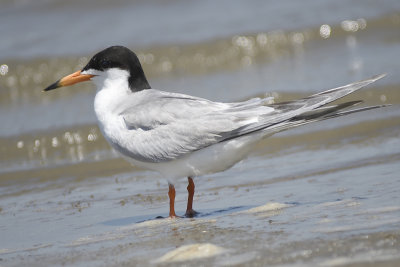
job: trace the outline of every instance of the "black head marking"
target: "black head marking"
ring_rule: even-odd
[[[91,69],[102,71],[112,68],[117,68],[128,71],[131,74],[128,80],[129,86],[132,91],[138,91],[151,88],[146,78],[141,65],[138,58],[134,52],[125,47],[121,46],[112,46],[101,51],[94,55],[88,63],[82,70],[83,71]]]

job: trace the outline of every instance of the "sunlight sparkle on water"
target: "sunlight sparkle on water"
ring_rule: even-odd
[[[0,75],[5,76],[8,72],[9,68],[8,65],[4,64],[3,63],[0,67]]]
[[[355,21],[353,20],[345,20],[341,22],[341,26],[344,31],[352,32],[356,32],[356,31],[365,29],[367,25],[367,23],[365,19],[361,18]]]
[[[329,25],[325,24],[323,25],[321,25],[320,30],[320,36],[325,39],[329,38],[331,34],[331,27]]]

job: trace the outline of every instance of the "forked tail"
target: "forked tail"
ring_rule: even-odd
[[[305,98],[288,102],[279,103],[271,105],[279,112],[286,113],[291,113],[294,111],[304,111],[286,120],[267,127],[269,131],[277,132],[313,122],[334,118],[350,114],[373,109],[390,106],[391,105],[381,105],[371,106],[347,110],[347,109],[356,106],[364,101],[352,101],[330,106],[325,106],[325,105],[356,91],[369,84],[383,78],[386,74],[382,74],[369,79],[332,89],[319,93],[310,96]]]

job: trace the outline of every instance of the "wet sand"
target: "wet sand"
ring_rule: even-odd
[[[111,149],[98,130],[93,110],[94,86],[85,84],[44,94],[41,90],[59,77],[82,67],[95,51],[89,49],[90,42],[86,37],[81,46],[66,43],[53,50],[46,46],[54,43],[22,41],[14,35],[21,22],[10,23],[1,36],[11,36],[0,46],[10,52],[0,55],[0,65],[8,65],[8,71],[0,76],[0,216],[0,266],[182,266],[191,265],[214,266],[400,266],[400,76],[396,74],[400,66],[400,8],[397,1],[384,1],[379,9],[375,4],[355,1],[350,9],[331,0],[320,6],[309,0],[298,6],[279,4],[275,10],[260,10],[254,18],[251,7],[243,7],[242,16],[232,18],[219,9],[224,27],[212,29],[207,23],[198,23],[198,33],[188,30],[178,21],[170,21],[165,25],[181,25],[170,32],[175,41],[162,36],[146,38],[140,28],[133,28],[131,36],[140,36],[144,40],[121,39],[124,35],[116,31],[112,39],[136,50],[153,87],[223,101],[247,100],[253,97],[274,96],[276,102],[297,98],[381,73],[388,73],[387,77],[343,100],[365,99],[365,105],[394,104],[389,107],[329,120],[281,133],[265,140],[248,158],[225,172],[195,178],[196,188],[194,207],[200,214],[194,218],[156,218],[168,214],[167,181],[158,174],[132,166]],[[118,1],[113,8],[106,3],[98,3],[90,21],[96,22],[99,14],[122,14],[115,23],[122,29],[129,29],[123,9],[136,7],[138,13],[149,14],[160,6],[157,2],[129,4]],[[55,22],[65,25],[61,19],[77,8],[73,2],[63,4],[57,1],[49,5],[40,1],[31,16],[35,18],[31,26],[47,21],[46,12],[52,10]],[[183,215],[186,207],[186,178],[176,185],[177,192],[176,207],[178,215]],[[9,1],[3,12],[16,13],[21,20],[32,5],[16,6]],[[167,8],[174,14],[183,14],[197,4],[193,1],[184,6],[174,2]],[[87,36],[88,26],[65,30],[72,36]],[[7,44],[18,43],[24,52],[19,56]],[[273,13],[296,14],[296,7],[300,15],[286,20]],[[322,24],[329,24],[331,31],[328,37],[321,32]],[[146,31],[156,33],[158,22],[151,22]],[[0,23],[10,22],[13,16],[0,16]],[[309,6],[314,6],[321,16],[313,17]],[[99,41],[105,39],[96,33],[93,38]],[[200,18],[195,16],[191,22],[196,25]],[[230,26],[249,22],[237,28]],[[46,33],[38,31],[38,39]],[[49,30],[46,34],[58,34]]]

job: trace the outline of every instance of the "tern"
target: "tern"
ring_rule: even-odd
[[[385,76],[384,74],[325,91],[300,99],[282,103],[270,104],[270,98],[256,98],[241,102],[225,103],[212,101],[198,97],[152,89],[147,80],[138,58],[135,53],[123,46],[111,46],[94,55],[83,69],[66,76],[43,90],[47,91],[89,80],[95,83],[97,90],[94,100],[94,108],[102,134],[114,149],[134,165],[159,172],[169,181],[169,218],[177,217],[174,206],[176,194],[174,184],[179,178],[188,177],[188,198],[185,216],[191,217],[197,214],[192,205],[195,188],[194,177],[226,170],[243,159],[256,148],[260,141],[276,133],[305,124],[386,106],[382,105],[357,108],[351,108],[363,101],[354,101],[333,105],[328,104],[378,80]]]

